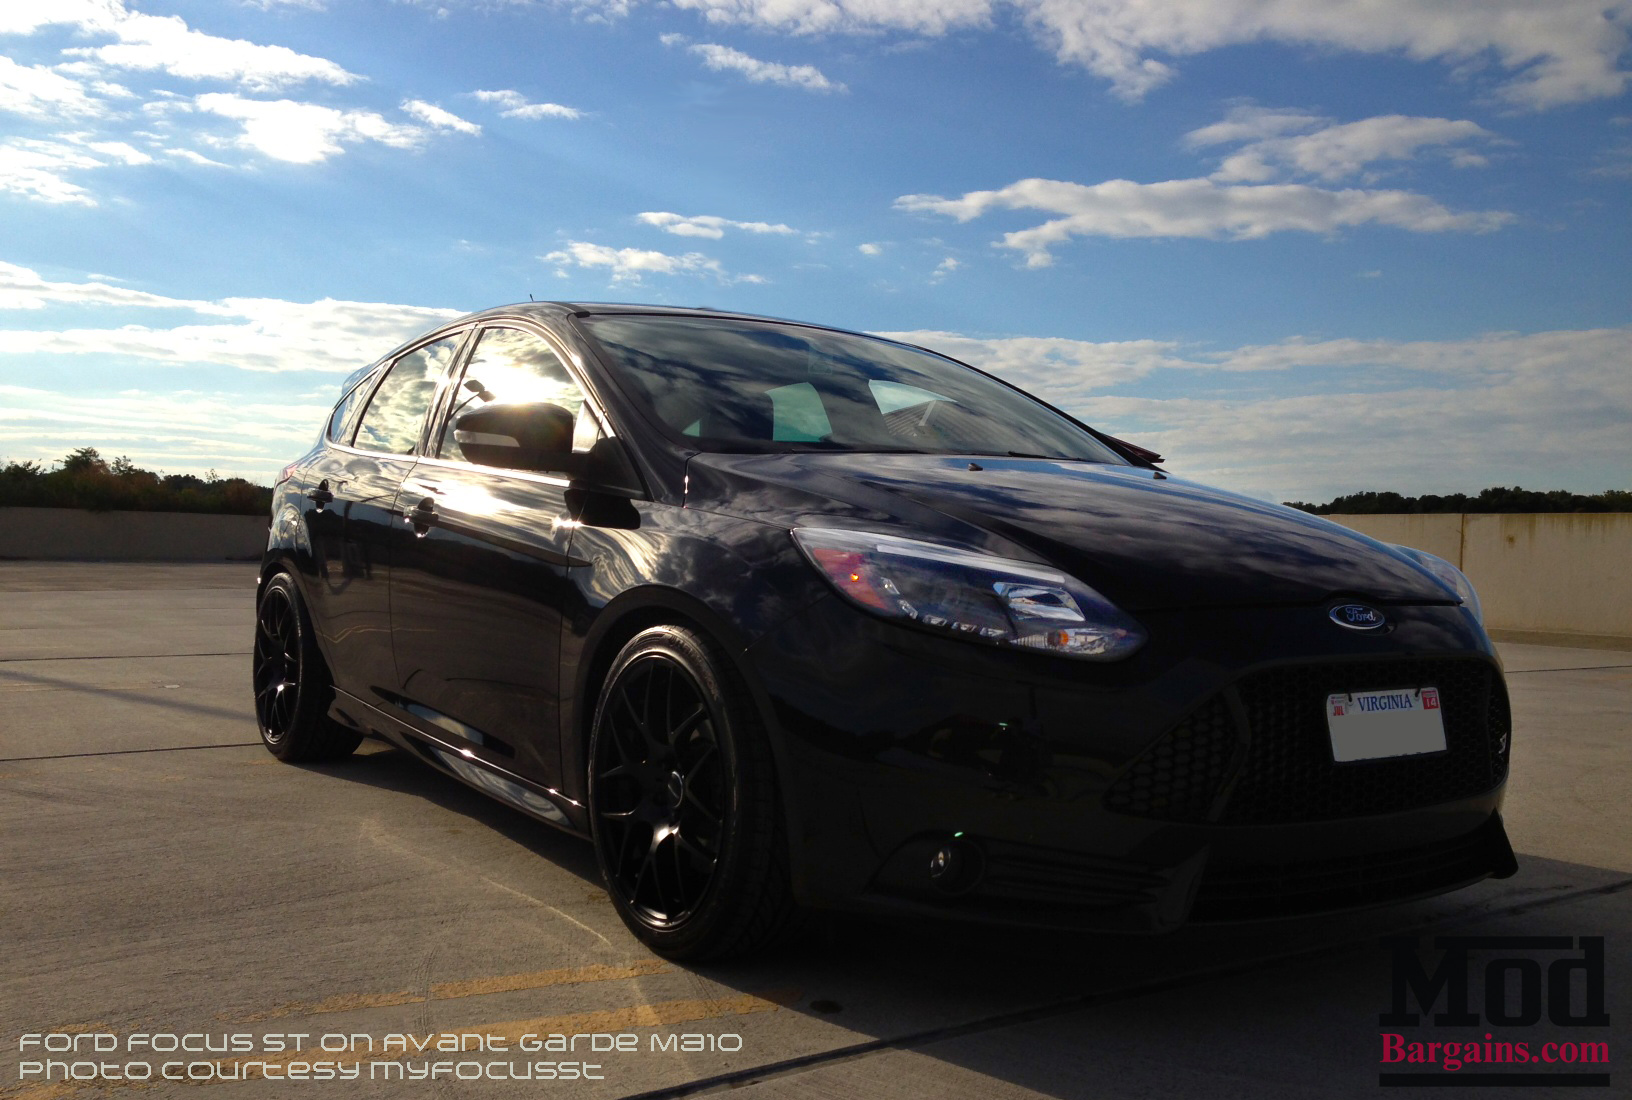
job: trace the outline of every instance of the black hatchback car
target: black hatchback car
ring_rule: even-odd
[[[289,762],[344,755],[374,734],[517,809],[592,840],[611,898],[628,926],[654,950],[679,959],[739,954],[778,939],[809,907],[1122,931],[1340,910],[1429,895],[1516,870],[1500,816],[1511,730],[1503,675],[1466,577],[1439,558],[1374,541],[1320,518],[1169,476],[1154,455],[1090,428],[995,378],[919,347],[822,327],[718,312],[618,305],[532,303],[471,314],[412,341],[350,378],[318,443],[280,475],[259,589],[253,672],[256,711],[267,748]]]

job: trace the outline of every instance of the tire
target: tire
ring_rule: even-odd
[[[314,639],[308,614],[292,576],[280,571],[267,580],[258,599],[252,665],[252,684],[257,722],[263,744],[278,759],[291,763],[333,759],[350,755],[361,742],[361,735],[338,724],[326,714],[333,695],[332,680]]]
[[[708,640],[683,626],[654,626],[632,637],[615,658],[598,699],[589,748],[589,804],[596,855],[612,902],[628,927],[653,951],[670,959],[696,961],[748,955],[777,943],[795,927],[799,914],[789,884],[787,847],[767,734],[745,685]]]

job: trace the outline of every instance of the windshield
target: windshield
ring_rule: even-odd
[[[701,451],[760,452],[803,451],[906,452],[1034,457],[1125,464],[1123,459],[1080,427],[1018,391],[951,360],[882,340],[771,322],[647,315],[584,318],[584,325],[601,346],[619,382],[654,419]]]

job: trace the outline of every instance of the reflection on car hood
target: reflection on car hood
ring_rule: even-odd
[[[933,541],[981,542],[1000,550],[1000,541],[1016,544],[1085,580],[1127,610],[1209,606],[1317,603],[1339,595],[1389,602],[1451,602],[1454,598],[1439,582],[1386,546],[1317,516],[1175,478],[1158,478],[1149,469],[1046,460],[978,457],[973,471],[968,458],[920,455],[799,453],[778,455],[698,455],[692,460],[693,486],[712,501],[688,497],[688,504],[733,512],[732,499],[745,503],[756,517],[815,525],[824,513],[845,518],[843,525],[887,529]]]

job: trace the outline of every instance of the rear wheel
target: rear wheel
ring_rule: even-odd
[[[797,912],[789,888],[786,847],[768,741],[746,687],[706,639],[681,626],[658,626],[643,631],[625,645],[613,664],[599,698],[590,745],[589,799],[595,848],[612,901],[626,924],[652,949],[670,958],[695,960],[745,955],[776,942],[792,927]]]
[[[285,762],[313,761],[347,756],[359,745],[362,736],[339,725],[326,715],[333,691],[329,673],[313,638],[308,615],[292,577],[280,571],[265,583],[257,607],[252,671],[255,711],[262,741],[269,751]]]

